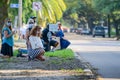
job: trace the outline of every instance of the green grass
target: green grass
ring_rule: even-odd
[[[57,50],[53,52],[47,52],[46,51],[45,56],[51,57],[55,57],[66,58],[73,58],[74,56],[74,52],[70,49],[64,49],[62,50]]]
[[[13,56],[17,56],[18,52],[18,50],[14,50],[13,52]]]
[[[53,52],[47,52],[46,51],[45,56],[51,57],[55,57],[66,58],[74,58],[74,52],[70,49],[65,49],[61,50],[57,50]],[[18,54],[18,50],[14,50],[13,54],[14,53],[13,55],[16,56]]]

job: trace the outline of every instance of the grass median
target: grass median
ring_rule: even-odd
[[[43,55],[49,57],[53,57],[66,58],[74,58],[74,52],[70,49],[65,49],[61,50],[57,50],[53,52],[45,52],[45,55]],[[14,50],[14,55],[15,57],[18,53],[18,50]]]

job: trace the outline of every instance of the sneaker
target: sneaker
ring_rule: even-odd
[[[21,55],[21,53],[17,54],[17,57],[20,57]]]
[[[31,61],[32,60],[30,56],[28,56],[28,61]]]
[[[4,55],[0,53],[0,57],[3,57]]]
[[[41,61],[45,61],[45,59],[41,56],[37,56],[36,58]]]
[[[1,58],[9,58],[11,57],[6,55]]]

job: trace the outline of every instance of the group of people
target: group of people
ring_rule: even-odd
[[[71,43],[67,40],[62,37],[64,37],[64,33],[63,33],[61,28],[61,24],[60,22],[56,23],[58,24],[58,31],[54,33],[51,31],[49,31],[49,23],[46,28],[41,32],[41,27],[39,26],[35,23],[35,19],[30,19],[30,21],[28,23],[28,28],[26,30],[26,34],[25,36],[27,48],[26,50],[22,49],[18,51],[21,52],[20,55],[23,55],[21,54],[23,50],[24,51],[28,54],[25,56],[27,56],[29,61],[32,60],[37,59],[43,61],[45,60],[43,56],[46,51],[54,51],[55,49],[58,45],[59,43],[61,47],[61,49],[63,49],[67,48],[70,44]],[[1,50],[1,54],[5,57],[12,57],[13,55],[13,51],[14,41],[13,36],[15,33],[15,31],[12,31],[11,21],[10,19],[6,19],[5,22],[5,24],[2,29],[1,39],[2,41]],[[60,37],[60,43],[57,41],[52,39],[52,36]],[[40,44],[34,42],[37,42],[37,40],[38,40]],[[33,41],[34,38],[36,41]],[[37,46],[39,47],[34,47]],[[52,45],[52,50],[51,48]],[[64,45],[65,44],[67,45]]]

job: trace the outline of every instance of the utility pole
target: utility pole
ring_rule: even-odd
[[[19,30],[21,26],[22,28],[22,0],[19,0],[19,4],[18,15],[18,24]]]
[[[19,35],[19,40],[20,38],[20,27],[22,27],[22,0],[19,0],[19,4],[18,2],[19,6],[18,11],[18,23],[19,33],[18,31]]]
[[[111,35],[111,31],[110,20],[110,14],[108,14],[108,36],[110,39]]]

